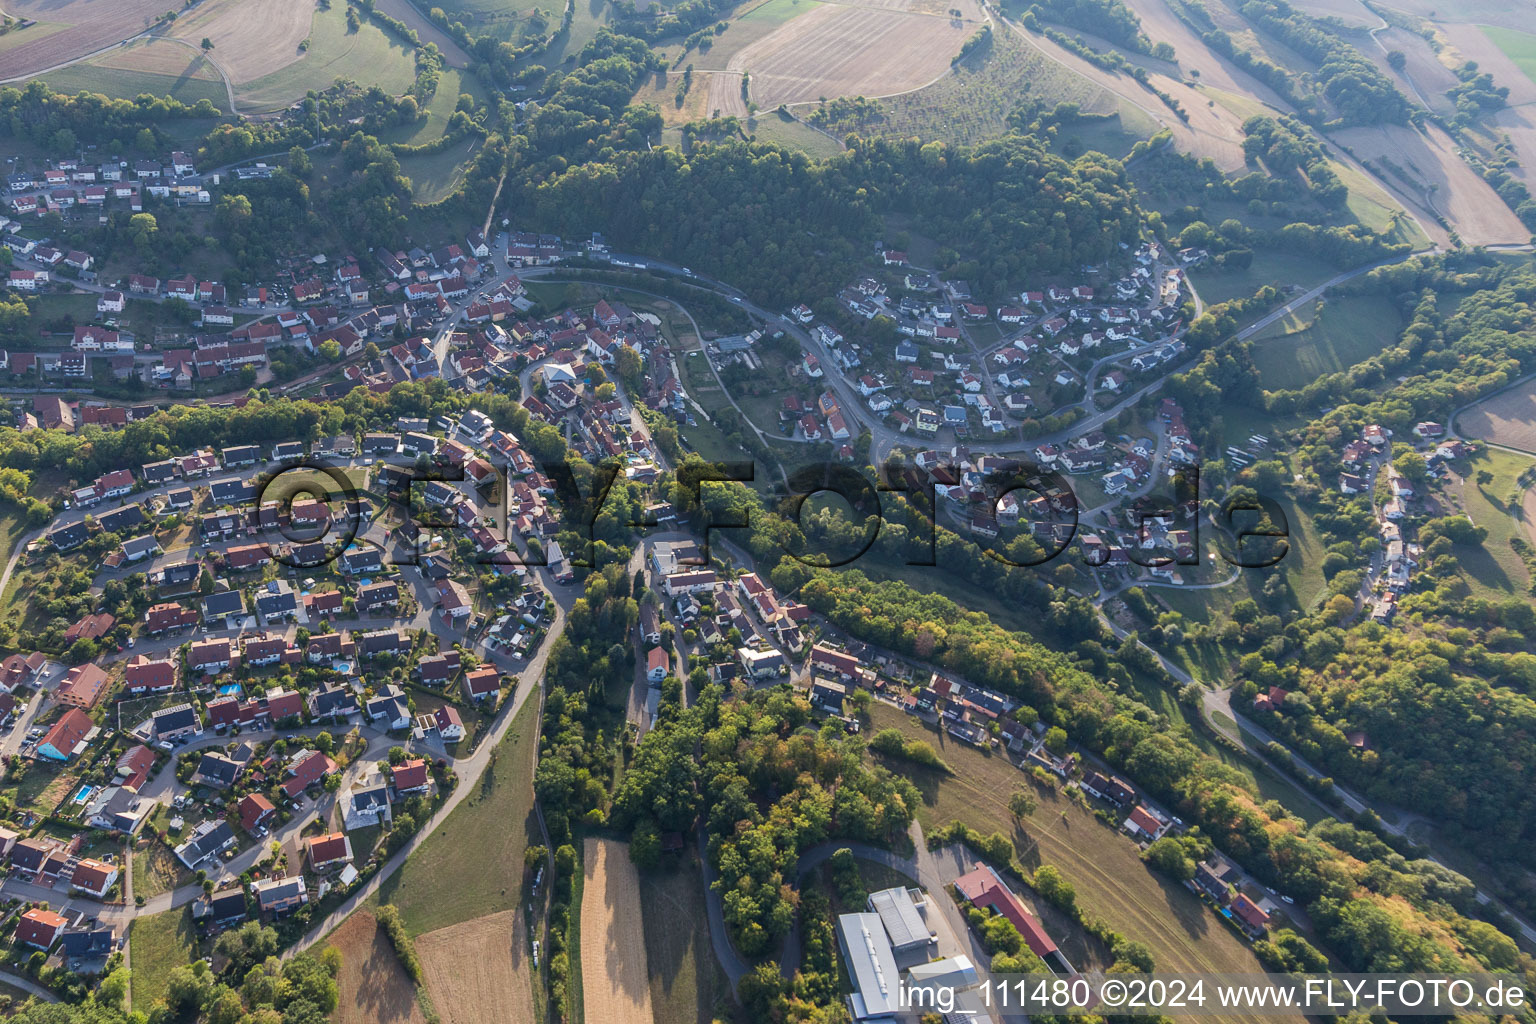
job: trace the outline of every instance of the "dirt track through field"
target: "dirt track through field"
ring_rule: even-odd
[[[531,970],[522,912],[515,909],[492,914],[423,934],[416,939],[416,948],[423,965],[427,992],[443,1024],[502,1024],[534,1020],[530,975]]]
[[[584,848],[585,874],[580,921],[584,1019],[587,1024],[653,1024],[649,976],[641,910],[639,877],[628,855],[628,846],[609,840],[587,838]]]
[[[352,916],[333,933],[327,943],[342,952],[342,965],[338,980],[339,994],[338,1008],[332,1018],[333,1024],[426,1024],[426,1020],[416,1001],[415,988],[386,937],[371,914],[360,911]]]

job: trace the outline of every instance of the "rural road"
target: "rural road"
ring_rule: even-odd
[[[562,632],[566,617],[565,605],[557,599],[555,617],[537,654],[522,671],[513,697],[504,703],[490,732],[470,757],[453,763],[458,781],[451,794],[414,835],[370,879],[286,952],[284,956],[291,956],[322,940],[379,889],[383,882],[399,870],[409,856],[440,827],[455,808],[476,789],[480,777],[491,763],[492,754],[504,738],[521,707],[530,696],[540,690],[544,669],[555,640]],[[547,590],[554,596],[563,591],[546,579]],[[540,576],[547,576],[547,569],[539,567]]]

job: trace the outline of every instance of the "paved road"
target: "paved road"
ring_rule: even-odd
[[[23,975],[7,970],[0,970],[0,981],[20,989],[45,1002],[58,1002],[59,998],[55,994]]]
[[[544,669],[555,638],[563,629],[567,609],[557,598],[555,619],[540,649],[521,674],[514,695],[503,704],[490,731],[474,754],[452,764],[459,780],[452,793],[417,832],[383,866],[377,873],[284,954],[290,956],[322,940],[379,889],[382,884],[402,867],[406,860],[447,818],[450,813],[468,796],[477,790],[480,777],[489,765],[492,753],[507,733],[515,716],[531,695],[539,691]]]

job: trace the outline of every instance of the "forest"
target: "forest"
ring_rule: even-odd
[[[1305,473],[1294,494],[1318,510],[1316,522],[1338,559],[1323,562],[1332,598],[1276,635],[1254,635],[1240,666],[1246,694],[1277,685],[1289,694],[1269,725],[1301,754],[1371,796],[1416,807],[1461,840],[1497,856],[1529,864],[1535,806],[1527,796],[1536,780],[1530,739],[1536,726],[1536,657],[1528,638],[1536,633],[1536,615],[1524,593],[1500,599],[1474,596],[1468,589],[1462,557],[1483,547],[1487,533],[1461,517],[1425,518],[1417,535],[1423,549],[1414,589],[1401,599],[1400,617],[1411,629],[1390,629],[1368,622],[1349,625],[1361,576],[1352,552],[1376,530],[1367,500],[1338,494],[1339,451],[1368,424],[1378,423],[1404,438],[1420,420],[1444,420],[1448,412],[1535,370],[1536,272],[1468,257],[1460,261],[1423,259],[1373,272],[1358,288],[1401,296],[1413,313],[1398,342],[1375,357],[1296,392],[1266,393],[1271,409],[1307,410],[1333,406],[1303,427],[1297,458]],[[1423,459],[1403,445],[1395,454],[1400,473],[1424,481]],[[1369,738],[1364,748],[1347,738],[1355,731]]]

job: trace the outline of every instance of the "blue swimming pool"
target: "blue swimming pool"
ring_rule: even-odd
[[[218,691],[221,696],[238,696],[242,690],[241,684],[237,683],[228,683],[219,687]]]
[[[82,784],[73,797],[73,802],[77,804],[84,804],[90,799],[91,795],[95,792],[95,788],[87,784]]]

